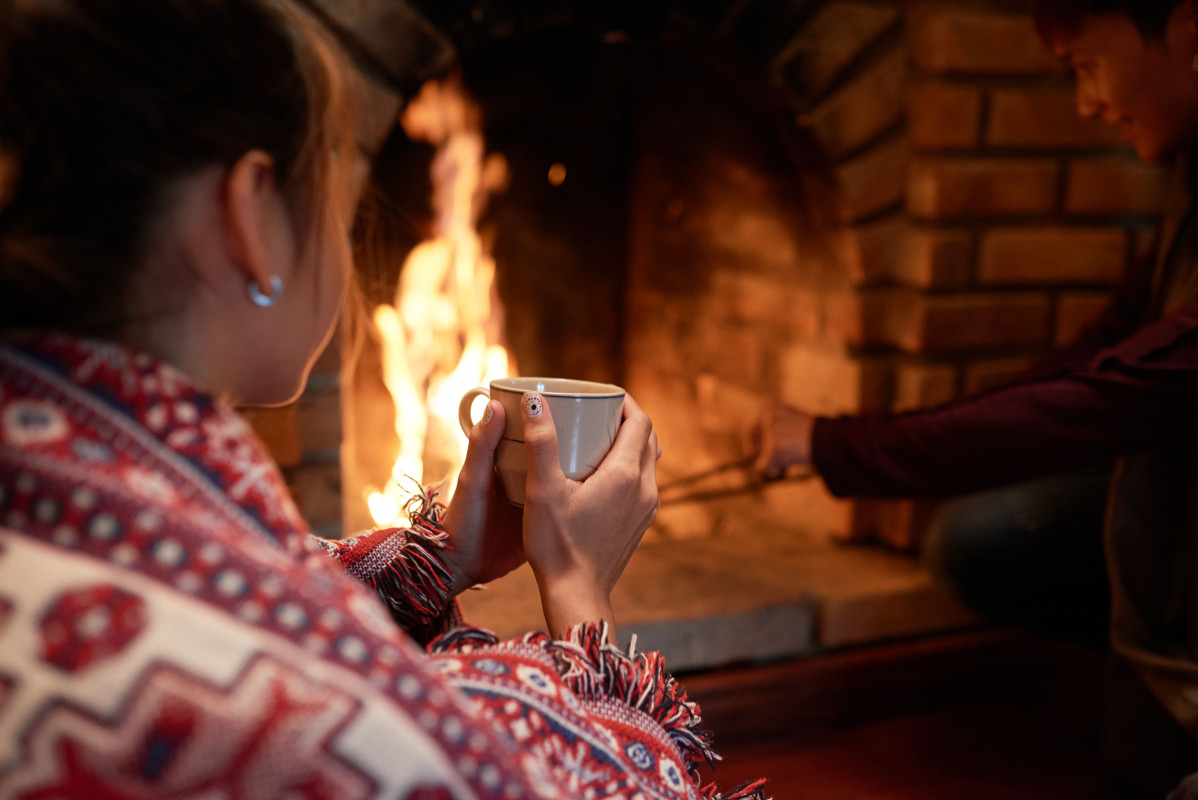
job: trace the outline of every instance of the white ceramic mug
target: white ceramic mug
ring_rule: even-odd
[[[569,478],[581,481],[593,473],[612,446],[621,423],[625,390],[616,385],[571,379],[528,377],[491,380],[489,387],[475,387],[464,394],[459,405],[459,423],[467,436],[474,424],[471,414],[474,399],[480,396],[498,400],[504,408],[506,420],[504,433],[496,452],[496,466],[508,500],[517,505],[524,505],[527,463],[523,434],[522,399],[525,392],[536,391],[542,395],[549,407],[557,431],[559,460],[563,473]]]

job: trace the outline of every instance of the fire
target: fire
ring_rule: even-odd
[[[402,267],[394,305],[380,304],[373,318],[382,345],[383,379],[396,405],[395,429],[401,446],[385,489],[365,489],[372,518],[380,526],[400,524],[405,498],[430,475],[434,481],[448,480],[441,497],[451,497],[465,453],[465,440],[460,431],[457,409],[460,398],[468,389],[514,373],[503,342],[502,310],[494,289],[495,265],[477,232],[477,222],[491,193],[505,186],[508,168],[501,156],[485,153],[478,108],[466,96],[459,82],[452,79],[442,83],[428,83],[400,119],[410,139],[428,141],[437,148],[431,167],[435,224],[432,238],[414,248]]]

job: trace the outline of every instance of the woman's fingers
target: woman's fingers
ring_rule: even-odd
[[[623,420],[611,449],[605,458],[603,463],[608,465],[608,469],[621,469],[631,472],[638,472],[643,458],[644,449],[647,445],[653,432],[652,422],[631,397],[626,395],[622,410]]]
[[[459,484],[464,483],[468,485],[486,485],[491,479],[494,454],[503,433],[505,422],[505,412],[499,401],[491,400],[487,405],[482,418],[475,425],[471,431],[465,459],[459,475]]]
[[[524,393],[521,404],[523,429],[527,459],[526,497],[530,498],[539,492],[540,488],[563,479],[558,452],[558,439],[551,412],[543,396],[534,390]]]

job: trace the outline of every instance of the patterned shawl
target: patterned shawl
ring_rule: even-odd
[[[115,345],[49,335],[0,348],[0,797],[179,798],[721,797],[714,786],[700,790],[694,768],[714,757],[693,704],[654,654],[623,653],[608,645],[602,626],[580,624],[561,642],[537,633],[503,644],[486,631],[456,626],[423,651],[400,629],[455,620],[445,601],[446,574],[436,552],[446,544],[432,497],[418,504],[411,528],[385,530],[336,544],[315,539],[299,516],[275,467],[242,419],[170,367]],[[762,797],[759,781],[728,797]]]

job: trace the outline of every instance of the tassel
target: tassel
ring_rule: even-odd
[[[468,626],[461,626],[448,631],[434,639],[428,646],[428,651],[432,654],[469,654],[477,648],[498,644],[499,638],[492,632],[484,629]]]
[[[688,699],[686,691],[665,669],[664,661],[657,652],[636,653],[634,636],[626,653],[609,644],[607,622],[577,624],[568,630],[565,639],[556,641],[543,632],[531,632],[520,639],[524,645],[548,651],[554,658],[564,684],[581,700],[615,700],[646,714],[660,725],[682,756],[692,781],[699,782],[698,767],[704,763],[711,767],[721,759],[711,746],[711,733],[700,728],[701,717],[698,705]],[[499,641],[493,632],[471,627],[460,627],[441,635],[429,645],[429,653],[471,653],[480,648],[496,645]],[[722,794],[717,784],[711,784],[700,791],[700,800],[769,800],[764,791],[765,779],[743,784],[728,794]]]
[[[563,680],[581,700],[615,699],[650,716],[662,727],[680,752],[693,779],[698,780],[697,768],[702,762],[712,766],[719,757],[711,747],[711,733],[698,727],[701,720],[698,706],[689,700],[685,690],[665,669],[664,661],[657,652],[635,654],[635,639],[626,654],[608,643],[608,626],[606,622],[576,625],[568,631],[565,640],[548,643],[548,649],[555,655]]]
[[[413,631],[425,626],[445,612],[449,603],[449,585],[453,577],[437,553],[450,547],[441,519],[446,506],[436,501],[437,487],[422,487],[421,493],[410,498],[404,508],[410,518],[410,527],[377,529],[346,540],[320,542],[330,556],[336,559],[348,573],[373,589],[388,607],[393,618],[406,630]]]
[[[722,794],[717,784],[711,784],[703,788],[700,792],[700,800],[771,800],[765,793],[764,786],[767,780],[762,778],[741,785],[727,794]]]

